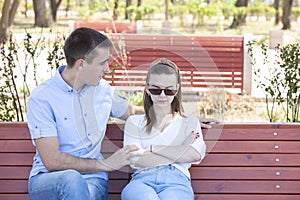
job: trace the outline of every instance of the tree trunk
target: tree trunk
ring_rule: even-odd
[[[15,17],[15,15],[17,11],[20,1],[21,0],[14,0],[10,10],[9,17],[8,26],[11,26]]]
[[[20,0],[13,0],[15,1],[9,0],[5,0],[3,4],[2,11],[0,26],[0,37],[1,41],[6,39],[8,32],[8,28],[12,25],[18,6],[20,2]]]
[[[55,23],[57,20],[57,13],[60,3],[61,5],[62,0],[57,0],[59,1],[55,0],[50,0],[50,5],[52,18]]]
[[[68,17],[68,12],[70,9],[70,0],[67,0],[67,3],[65,11],[66,13],[65,12],[65,17]]]
[[[118,10],[119,0],[114,0],[113,16],[113,20],[117,20],[118,18]]]
[[[142,0],[137,0],[137,7],[141,6],[142,2]]]
[[[229,28],[233,29],[238,27],[246,23],[246,16],[248,15],[238,12],[234,17],[233,21]],[[242,7],[247,7],[248,3],[248,0],[237,0],[235,5],[237,8]]]
[[[34,26],[37,27],[49,27],[54,23],[51,6],[51,0],[33,0],[33,4],[35,16],[35,21]]]
[[[275,16],[275,25],[278,25],[280,20],[279,11],[279,0],[275,0],[274,3],[274,7],[276,11]]]
[[[125,13],[125,19],[128,19],[129,18],[127,10],[128,7],[131,6],[132,2],[132,0],[126,0]]]
[[[290,19],[292,7],[293,0],[285,0],[283,1],[283,5],[282,22],[283,26],[282,29],[284,30],[291,29],[291,23]]]
[[[168,16],[169,14],[168,9],[169,5],[168,7],[168,1],[170,0],[165,0],[165,20],[168,21]]]

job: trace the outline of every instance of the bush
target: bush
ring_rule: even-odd
[[[31,87],[38,85],[41,80],[48,77],[39,77],[38,71],[42,71],[49,74],[50,77],[60,64],[62,64],[62,60],[64,60],[62,45],[63,39],[65,38],[55,34],[54,42],[52,37],[45,38],[40,34],[35,37],[28,33],[26,33],[24,39],[20,42],[10,34],[9,39],[2,41],[0,48],[1,52],[0,83],[0,121],[25,121],[26,102],[30,93]],[[42,69],[38,69],[41,65]]]

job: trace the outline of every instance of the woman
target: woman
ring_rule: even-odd
[[[137,169],[133,175],[131,180],[122,192],[122,200],[133,200],[138,199],[143,200],[168,199],[178,199],[183,200],[194,199],[194,194],[191,186],[190,175],[188,170],[192,163],[199,163],[204,158],[205,154],[206,146],[203,140],[199,121],[196,116],[183,114],[181,98],[181,81],[178,67],[171,61],[164,58],[161,58],[154,61],[150,66],[146,80],[146,86],[144,92],[144,103],[145,115],[135,115],[128,118],[125,124],[124,134],[124,145],[131,144],[135,144],[141,147],[141,151],[137,154],[144,153],[136,159],[131,161],[133,168]]]

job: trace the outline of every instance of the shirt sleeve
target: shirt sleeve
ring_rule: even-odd
[[[33,139],[44,137],[46,137],[57,136],[57,132],[56,125],[54,120],[53,113],[49,104],[44,100],[43,100],[36,98],[29,98],[27,106],[27,117],[28,125],[30,132],[32,140]]]
[[[134,119],[134,116],[130,116],[126,121],[125,123],[124,130],[124,146],[131,144],[136,144],[136,145],[141,147],[143,148],[145,147],[142,147],[140,138],[138,136],[138,126],[134,122],[133,117]]]
[[[206,154],[206,145],[203,139],[203,135],[201,129],[201,127],[199,121],[197,117],[193,115],[190,116],[186,118],[188,126],[188,129],[187,134],[188,134],[192,131],[199,133],[199,137],[191,144],[189,145],[191,146],[200,154],[201,158],[202,159],[196,162],[191,163],[194,164],[198,164],[202,161]]]
[[[128,109],[128,103],[126,98],[119,95],[114,92],[113,91],[112,102],[112,106],[110,116],[116,118],[118,118],[124,115]]]

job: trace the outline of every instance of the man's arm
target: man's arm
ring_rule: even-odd
[[[128,104],[128,108],[126,112],[120,117],[120,119],[125,120],[130,116],[133,115],[137,114],[141,114],[145,113],[144,110],[145,109],[141,106],[137,106],[130,104]]]
[[[44,138],[35,139],[36,147],[38,151],[42,161],[48,171],[56,171],[60,170],[73,169],[78,171],[82,173],[86,173],[102,171],[110,171],[117,170],[130,163],[128,159],[135,155],[131,152],[139,149],[134,145],[128,145],[122,148],[117,151],[111,156],[105,160],[101,160],[85,159],[76,157],[59,151],[59,143],[57,137],[46,137]]]

